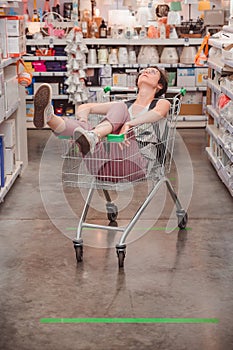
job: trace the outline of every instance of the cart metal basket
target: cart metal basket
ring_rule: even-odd
[[[125,135],[116,135],[110,134],[97,145],[93,154],[89,153],[84,157],[72,138],[67,139],[63,137],[62,142],[63,146],[62,157],[64,161],[62,178],[65,185],[75,187],[82,187],[89,188],[87,197],[80,220],[78,224],[76,237],[73,241],[76,254],[77,263],[83,261],[83,245],[82,232],[83,228],[99,229],[122,232],[119,242],[116,246],[119,267],[123,268],[126,251],[126,240],[130,232],[141,215],[158,190],[161,185],[165,182],[177,209],[178,226],[182,229],[186,227],[187,221],[187,213],[182,208],[169,180],[166,176],[170,171],[175,139],[177,117],[180,111],[181,99],[181,93],[172,98],[168,98],[171,104],[169,115],[159,122],[141,125],[130,129],[125,140]],[[112,202],[109,191],[113,190],[118,191],[124,191],[142,181],[146,181],[151,180],[153,185],[150,192],[145,199],[143,203],[129,223],[124,227],[115,227],[93,224],[91,224],[85,221],[87,216],[94,190],[103,190],[104,196],[106,200],[106,207],[107,217],[110,222],[116,221],[118,214],[118,207]],[[100,116],[89,116],[94,124],[98,123]]]

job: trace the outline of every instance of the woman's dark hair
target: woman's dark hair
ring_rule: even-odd
[[[168,86],[168,80],[167,76],[166,71],[161,69],[156,66],[152,66],[147,68],[154,68],[158,70],[160,74],[160,78],[158,82],[158,84],[161,84],[162,86],[163,87],[156,92],[154,97],[156,98],[161,96],[165,93],[166,93]],[[141,73],[139,71],[139,73],[136,79],[136,85],[138,88],[138,80]]]

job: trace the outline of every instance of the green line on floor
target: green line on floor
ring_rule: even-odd
[[[169,227],[171,228],[161,227],[151,227],[153,228],[148,228],[148,230],[163,231],[167,229],[170,230],[180,230],[180,228],[176,227],[173,228]],[[71,227],[67,227],[66,230],[69,231],[76,231],[77,229],[78,228]],[[83,228],[83,230],[96,230],[93,228]],[[145,228],[134,228],[134,230],[145,230]],[[192,228],[190,227],[186,227],[185,230],[192,230]]]
[[[180,323],[184,324],[191,323],[215,323],[216,325],[220,321],[216,318],[41,318],[39,323]]]

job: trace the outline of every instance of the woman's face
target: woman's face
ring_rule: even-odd
[[[158,88],[160,87],[158,82],[159,82],[161,76],[159,70],[155,69],[157,68],[147,68],[140,71],[138,80],[138,84],[139,90],[142,83],[145,83],[150,85],[154,88]]]

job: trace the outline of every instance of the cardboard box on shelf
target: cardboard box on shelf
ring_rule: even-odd
[[[16,138],[15,123],[15,119],[9,119],[0,124],[0,134],[4,134],[4,145],[6,148],[10,148],[14,146],[16,143]]]
[[[8,37],[7,42],[8,40],[8,53],[10,57],[18,57],[26,53],[26,39],[25,34],[24,36],[14,37]]]
[[[10,108],[14,105],[17,100],[18,102],[19,96],[18,81],[16,76],[13,77],[6,80],[5,80],[4,84],[5,88],[5,103],[6,111],[10,110]]]
[[[195,85],[198,86],[207,86],[208,74],[208,68],[196,68],[195,71]]]
[[[187,92],[182,98],[182,104],[202,104],[203,98],[203,93],[198,91],[196,92]]]
[[[202,115],[203,113],[202,104],[182,104],[181,107],[180,111],[180,115]]]
[[[110,77],[101,77],[99,78],[100,82],[100,86],[112,86],[112,78]]]
[[[26,120],[28,121],[32,121],[34,116],[34,103],[32,102],[26,102]]]
[[[10,36],[16,37],[23,36],[25,33],[25,21],[23,16],[10,16],[8,17],[7,18],[7,35]]]
[[[178,68],[177,71],[177,86],[180,87],[186,87],[195,86],[195,68]]]
[[[16,151],[15,146],[11,148],[5,148],[5,173],[6,175],[10,175],[14,172],[16,164]]]
[[[3,95],[1,96],[0,97],[0,123],[4,120],[5,114],[5,96]]]
[[[113,86],[119,86],[126,87],[127,85],[127,74],[122,73],[124,74],[113,73]]]
[[[7,22],[6,18],[0,18],[0,39],[2,54],[2,58],[8,58],[8,48],[7,31]]]

